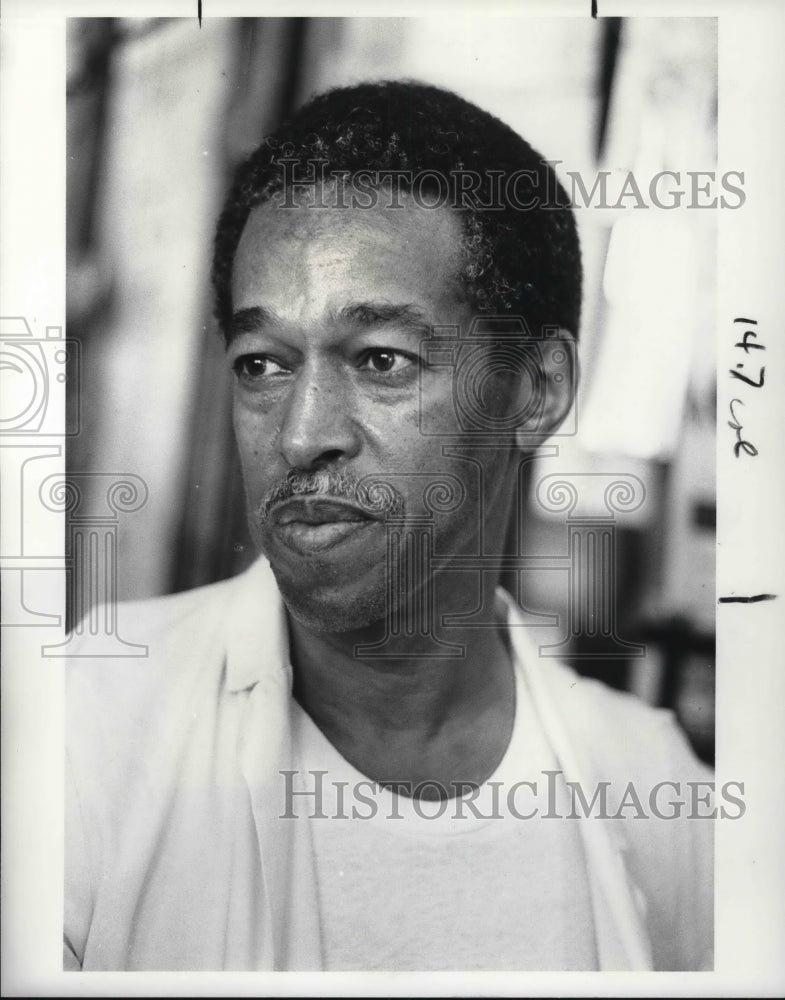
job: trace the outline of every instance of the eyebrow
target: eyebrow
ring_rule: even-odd
[[[334,320],[350,325],[357,331],[361,331],[378,327],[397,325],[421,335],[430,335],[431,325],[420,308],[410,303],[393,304],[380,302],[361,301],[349,303],[333,314]],[[280,318],[272,311],[260,306],[254,306],[239,310],[233,315],[228,335],[228,341],[241,334],[258,332],[267,327],[280,324]]]
[[[235,337],[245,333],[254,333],[274,323],[274,317],[271,312],[259,306],[242,309],[234,313],[228,331],[227,341],[231,341]]]
[[[366,302],[349,303],[340,310],[337,317],[361,330],[382,326],[397,325],[418,333],[430,333],[431,327],[421,309],[411,304],[397,304]]]

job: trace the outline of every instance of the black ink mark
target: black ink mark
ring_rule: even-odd
[[[721,597],[718,599],[718,603],[755,603],[776,599],[777,595],[771,594],[757,594],[759,595],[745,596],[733,596]]]
[[[730,401],[729,409],[732,420],[727,422],[730,428],[736,431],[737,440],[734,446],[734,455],[738,458],[741,450],[751,457],[755,457],[758,453],[757,448],[750,442],[743,439],[741,435],[743,429],[742,425],[737,416],[734,408],[736,404],[744,405],[743,401],[739,398],[735,398]]]
[[[598,15],[597,4],[597,0],[592,0],[591,5],[591,17],[596,19]]]
[[[756,320],[740,317],[733,320],[734,323],[743,323],[747,324],[758,325]]]
[[[744,332],[743,338],[742,342],[737,342],[734,346],[738,348],[742,348],[747,355],[751,349],[759,350],[766,350],[765,346],[761,344],[748,344],[748,337],[753,337],[757,339],[757,332],[749,330]],[[737,365],[737,367],[741,367],[741,365]]]
[[[198,19],[200,30],[202,26],[202,0],[198,0],[197,4],[198,10]]]
[[[735,378],[740,380],[749,385],[756,388],[760,388],[764,386],[765,366],[761,366],[759,373],[759,381],[757,382],[745,375],[734,370],[730,370],[730,375]],[[744,367],[741,365],[737,365],[737,367]]]

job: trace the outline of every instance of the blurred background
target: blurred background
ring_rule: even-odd
[[[123,601],[188,589],[235,574],[252,560],[230,418],[230,377],[212,315],[209,269],[214,224],[234,168],[285,115],[320,90],[364,80],[410,77],[450,88],[506,121],[565,174],[578,171],[589,189],[599,170],[612,171],[612,187],[631,170],[646,184],[658,170],[678,170],[689,193],[687,172],[716,169],[716,21],[712,19],[456,18],[298,18],[204,19],[70,19],[68,40],[67,335],[80,342],[78,370],[71,366],[69,406],[79,410],[80,433],[71,439],[66,461],[73,479],[101,472],[139,476],[148,488],[146,503],[116,519],[116,574],[107,586]],[[531,470],[531,499],[519,524],[521,552],[562,557],[568,550],[568,530],[586,538],[610,513],[590,489],[570,518],[537,502],[538,484],[561,474],[603,484],[621,476],[641,484],[646,500],[614,515],[615,641],[612,656],[601,629],[570,629],[570,585],[565,571],[523,572],[513,582],[539,636],[581,671],[674,710],[701,757],[712,761],[714,741],[715,368],[715,212],[633,208],[634,197],[622,209],[580,208],[577,214],[584,258],[585,286],[580,348],[582,379],[572,435],[563,437]],[[105,517],[105,498],[85,492],[82,519]],[[71,620],[91,604],[91,594],[72,595]],[[88,557],[69,542],[73,580],[82,579],[77,562]]]

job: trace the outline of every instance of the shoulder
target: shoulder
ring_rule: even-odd
[[[272,603],[273,594],[258,589],[275,585],[266,562],[230,580],[180,594],[119,605],[115,610],[114,639],[110,643],[95,625],[114,621],[101,618],[106,609],[93,613],[75,630],[66,669],[65,728],[66,769],[72,803],[80,803],[72,827],[84,830],[94,853],[121,837],[130,810],[148,817],[151,823],[164,814],[170,797],[202,785],[209,779],[216,746],[233,747],[246,699],[235,696],[247,688],[229,683],[229,666],[236,637],[243,622],[257,622],[264,617],[260,607]],[[257,641],[253,648],[253,662],[264,665],[273,658]],[[192,769],[196,784],[179,782],[184,767]]]
[[[614,689],[599,681],[584,677],[563,662],[539,656],[528,673],[534,672],[557,716],[593,776],[599,780],[632,780],[673,778],[674,770],[688,779],[693,771],[698,776],[705,776],[707,769],[696,760],[672,710],[650,706],[634,694]]]
[[[604,787],[600,800],[607,802],[603,826],[625,857],[628,874],[645,899],[646,918],[656,968],[671,970],[704,968],[711,962],[713,890],[713,809],[720,804],[711,769],[696,758],[672,711],[650,707],[635,696],[583,677],[562,663],[541,661],[536,670],[579,761],[581,790],[587,802]]]
[[[654,771],[682,769],[688,772],[696,765],[699,772],[706,773],[694,757],[672,711],[650,706],[634,694],[614,689],[603,683],[583,676],[539,645],[522,619],[518,607],[508,594],[500,588],[498,595],[506,606],[510,641],[518,666],[547,728],[577,765],[579,771],[596,780],[640,780]]]
[[[239,578],[235,578],[172,595],[119,603],[115,608],[104,604],[93,609],[78,624],[72,634],[68,660],[101,657],[116,659],[138,658],[140,646],[151,642],[155,645],[197,627],[209,628],[213,619],[220,615],[220,607],[226,603]],[[119,640],[108,645],[104,637],[109,630],[118,632]],[[109,622],[114,623],[114,629],[105,627]]]
[[[220,710],[221,696],[226,687],[226,666],[234,636],[245,621],[260,617],[260,606],[271,604],[274,581],[266,562],[258,561],[246,572],[229,580],[174,595],[120,604],[115,608],[96,608],[78,625],[70,639],[66,672],[66,731],[69,753],[80,756],[93,756],[103,747],[140,749],[152,741],[172,740],[177,725],[184,727],[195,712],[203,718]]]
[[[118,604],[116,608],[99,607],[92,609],[71,635],[65,675],[66,751],[68,766],[81,781],[84,796],[99,786],[101,774],[125,775],[136,767],[133,760],[150,750],[151,745],[184,724],[184,710],[204,676],[220,677],[223,662],[220,624],[223,611],[232,592],[232,580],[175,595]]]
[[[66,671],[67,694],[70,699],[90,693],[107,701],[114,696],[127,700],[145,689],[172,682],[178,674],[194,670],[203,659],[203,655],[216,640],[226,607],[237,584],[233,579],[179,594],[94,608],[76,627],[70,638]]]

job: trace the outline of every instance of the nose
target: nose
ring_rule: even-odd
[[[359,431],[351,412],[352,393],[350,387],[344,386],[338,373],[318,370],[305,365],[297,375],[284,402],[278,440],[279,451],[291,469],[314,470],[355,456],[360,446]]]

